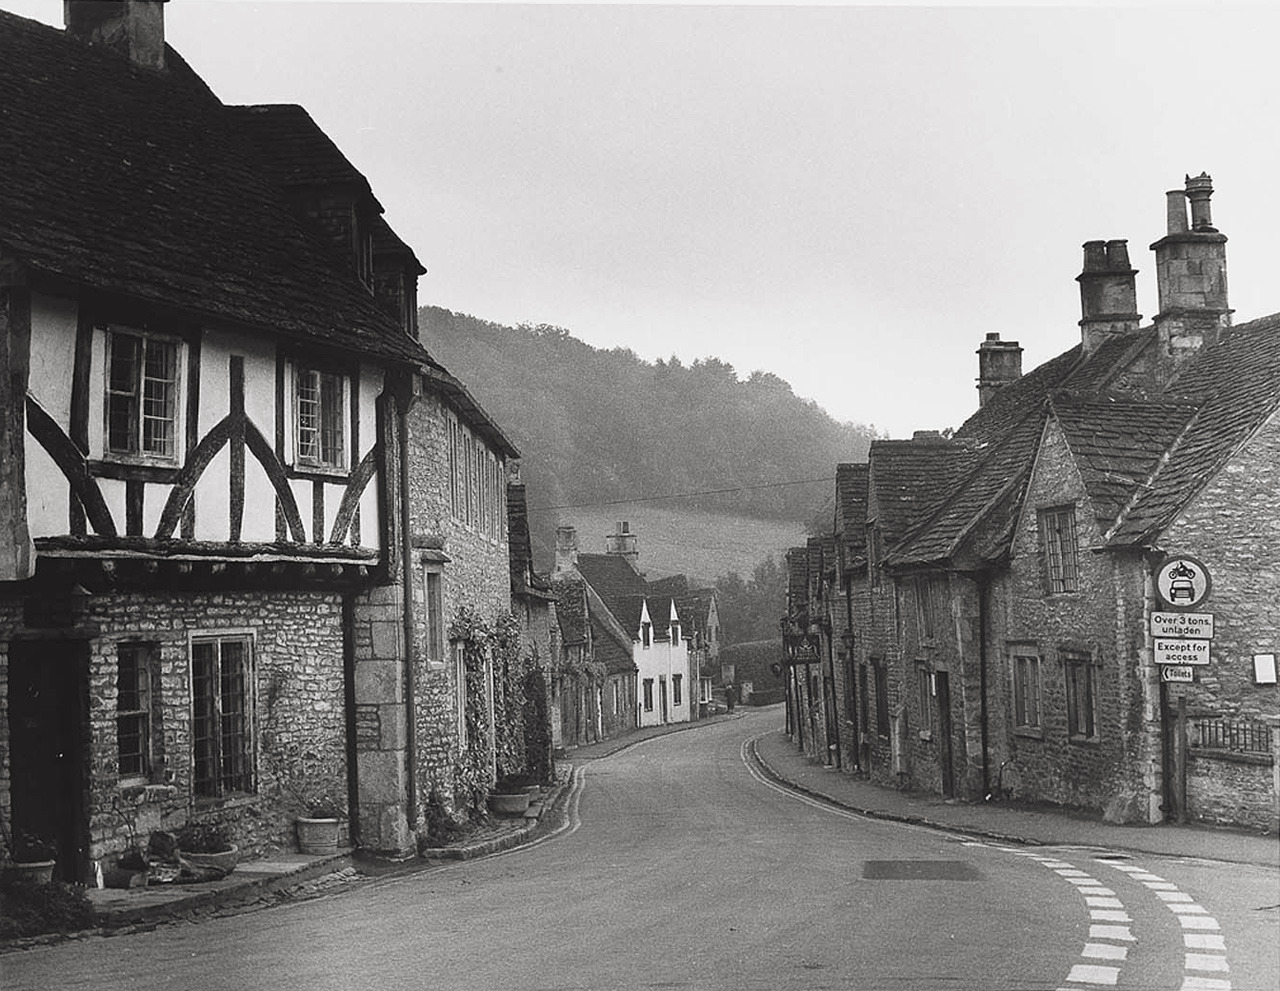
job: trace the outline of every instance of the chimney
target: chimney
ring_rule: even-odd
[[[555,560],[552,577],[559,577],[566,573],[576,572],[578,560],[578,539],[576,529],[569,525],[557,526],[556,535]]]
[[[616,523],[615,532],[606,537],[606,553],[610,555],[619,556],[625,559],[638,571],[638,548],[637,535],[631,531],[629,522],[621,521]]]
[[[136,66],[154,70],[165,69],[164,4],[168,0],[64,0],[64,27],[69,34],[84,42],[105,45],[127,58]]]
[[[1079,322],[1085,354],[1093,353],[1101,343],[1110,338],[1136,332],[1142,318],[1137,312],[1135,270],[1131,267],[1125,240],[1097,241],[1085,242],[1082,273],[1076,278],[1080,288],[1082,318]]]
[[[1150,245],[1156,257],[1159,312],[1154,319],[1160,346],[1160,381],[1167,382],[1184,360],[1206,343],[1215,343],[1223,330],[1230,326],[1232,312],[1228,305],[1225,247],[1227,240],[1212,224],[1210,202],[1213,191],[1211,177],[1204,172],[1198,177],[1185,177],[1185,189],[1167,193],[1168,226],[1166,236]],[[1191,217],[1188,224],[1187,209],[1189,200]]]
[[[1001,341],[998,332],[988,333],[977,352],[979,359],[979,374],[977,387],[979,392],[979,407],[985,405],[1000,388],[1019,379],[1022,374],[1022,350],[1017,341]]]

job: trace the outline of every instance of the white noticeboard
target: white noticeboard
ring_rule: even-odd
[[[1214,616],[1210,613],[1152,612],[1150,619],[1151,633],[1153,637],[1176,639],[1212,639],[1214,635]]]
[[[1210,656],[1210,642],[1206,640],[1181,640],[1157,638],[1154,641],[1154,662],[1159,665],[1183,665],[1204,666],[1209,664]]]

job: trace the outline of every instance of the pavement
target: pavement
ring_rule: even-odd
[[[524,817],[495,817],[489,825],[451,846],[424,850],[419,857],[401,861],[373,860],[346,849],[324,857],[285,852],[242,862],[223,880],[187,885],[157,885],[132,889],[87,889],[103,932],[128,932],[152,928],[164,922],[229,914],[325,894],[371,878],[430,869],[445,861],[482,856],[525,843],[547,832],[556,816],[548,815],[567,791],[574,765],[605,757],[654,737],[747,717],[752,710],[717,714],[694,723],[644,728],[621,738],[569,749],[558,761],[557,783],[543,792]],[[971,803],[879,786],[822,764],[801,752],[779,728],[752,738],[748,749],[765,774],[798,792],[868,816],[1018,844],[1097,847],[1258,865],[1280,870],[1280,836],[1193,825],[1119,826],[1068,810],[1001,803]],[[52,936],[20,941],[21,945],[66,937]]]

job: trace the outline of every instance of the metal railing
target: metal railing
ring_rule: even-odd
[[[1193,720],[1194,730],[1190,744],[1196,748],[1271,755],[1273,731],[1268,723],[1257,720],[1241,718],[1199,718]]]

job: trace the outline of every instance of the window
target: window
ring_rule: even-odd
[[[652,678],[645,678],[642,683],[643,689],[643,707],[645,712],[652,712],[654,707],[653,692],[653,687],[654,683]]]
[[[1048,593],[1076,592],[1078,586],[1078,552],[1074,505],[1040,510],[1038,516],[1045,587]]]
[[[154,723],[152,713],[158,686],[156,648],[154,644],[128,643],[117,647],[117,710],[116,714],[118,761],[120,778],[147,778],[151,772]]]
[[[918,686],[919,724],[921,736],[926,737],[931,734],[934,726],[934,684],[932,672],[924,668],[918,668]]]
[[[345,467],[346,380],[342,375],[305,366],[298,366],[296,373],[296,460],[299,465],[328,470],[339,470]]]
[[[612,711],[615,716],[620,714],[621,706],[620,689],[619,684],[616,680],[611,683],[612,687]]]
[[[439,668],[444,667],[444,632],[442,590],[442,575],[438,568],[430,567],[424,570],[424,613],[425,639],[424,650],[425,658],[429,666]]]
[[[673,673],[672,678],[673,706],[679,706],[683,704],[682,697],[682,675]]]
[[[642,647],[648,649],[651,645],[651,623],[647,622],[643,622],[641,625],[641,631]]]
[[[1087,654],[1067,653],[1064,657],[1068,734],[1073,738],[1093,738],[1096,734],[1095,714],[1096,682],[1096,669]]]
[[[107,337],[107,376],[104,408],[105,418],[105,449],[108,455],[176,461],[178,454],[178,341],[112,328]]]
[[[938,621],[943,590],[941,581],[934,577],[916,577],[915,582],[915,591],[918,634],[921,640],[932,640],[937,634],[939,625]]]
[[[466,719],[467,691],[465,657],[461,642],[454,641],[452,645],[455,691],[456,729],[460,751],[465,751],[469,744]]]
[[[671,645],[674,647],[678,647],[680,642],[680,624],[677,622],[673,622],[671,626],[670,637],[671,635]]]
[[[1039,731],[1041,727],[1041,711],[1040,656],[1031,654],[1018,654],[1013,657],[1013,684],[1015,728],[1025,730]]]
[[[503,462],[451,415],[447,418],[448,430],[449,497],[452,516],[461,523],[494,541],[501,540],[505,532],[506,514],[504,469]]]
[[[712,689],[712,678],[699,678],[699,696],[698,700],[700,704],[708,704],[713,700]]]
[[[254,767],[251,725],[253,672],[251,640],[246,636],[193,639],[191,645],[194,773],[194,791],[201,797],[216,797],[235,792],[252,792],[254,788]]]
[[[872,666],[874,677],[876,701],[876,723],[877,735],[882,738],[888,739],[890,735],[890,728],[889,705],[886,667],[882,661],[873,659]]]

